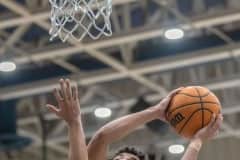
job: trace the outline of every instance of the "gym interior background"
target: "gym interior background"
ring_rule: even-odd
[[[61,77],[67,77],[78,82],[81,95],[81,104],[84,126],[87,140],[104,124],[116,118],[145,108],[156,103],[171,90],[180,86],[197,85],[208,87],[220,98],[223,107],[224,123],[218,137],[204,147],[200,154],[200,160],[214,159],[221,160],[238,160],[240,155],[239,151],[240,143],[240,65],[239,61],[240,51],[240,0],[113,0],[113,12],[111,18],[113,30],[113,37],[103,37],[95,41],[88,38],[78,43],[72,43],[68,41],[64,43],[57,39],[50,41],[48,32],[51,26],[49,18],[50,8],[48,0],[0,0],[0,121],[0,160],[24,160],[28,159],[35,160],[67,160],[68,146],[67,131],[66,124],[47,111],[44,105],[48,102],[55,103],[51,92]],[[129,145],[137,147],[149,154],[149,160],[170,160],[180,159],[181,154],[176,155],[169,152],[169,146],[175,144],[187,145],[187,143],[170,130],[166,125],[159,121],[155,121],[140,128],[122,141],[111,146],[110,155],[115,153],[118,148]],[[99,117],[96,111],[100,107],[105,107],[105,117]]]

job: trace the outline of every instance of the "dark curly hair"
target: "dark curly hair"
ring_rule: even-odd
[[[141,160],[145,160],[145,158],[144,154],[136,149],[137,148],[131,147],[126,147],[120,150],[114,155],[112,159],[113,159],[117,156],[122,153],[128,153],[136,156]]]

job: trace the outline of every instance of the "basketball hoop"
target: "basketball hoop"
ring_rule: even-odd
[[[50,41],[57,37],[59,37],[64,43],[67,39],[72,38],[78,41],[80,41],[87,35],[94,40],[99,38],[103,35],[108,36],[112,36],[112,31],[111,26],[110,17],[112,10],[112,0],[49,0],[51,7],[51,22],[52,26],[49,32],[51,36]]]

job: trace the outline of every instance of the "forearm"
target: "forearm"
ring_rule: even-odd
[[[115,120],[107,124],[100,129],[94,136],[91,140],[88,146],[88,148],[89,160],[105,160],[107,157],[107,149],[110,144],[126,136],[140,126],[157,118],[157,112],[153,109],[155,108],[151,108],[140,112],[136,113],[125,116]]]
[[[88,160],[87,148],[86,146],[85,137],[81,122],[80,122],[73,125],[69,126],[69,143],[70,141],[69,148],[69,160]]]
[[[195,140],[191,140],[190,144],[189,144],[187,149],[184,155],[181,160],[196,160],[198,159],[198,155],[200,150],[202,146],[202,141],[198,139],[193,139]]]
[[[158,114],[155,109],[156,108],[152,107],[148,109],[140,112],[128,115],[115,120],[109,123],[102,127],[98,133],[102,135],[101,137],[104,138],[106,143],[108,144],[118,140],[126,136],[140,126],[153,120],[158,118]]]

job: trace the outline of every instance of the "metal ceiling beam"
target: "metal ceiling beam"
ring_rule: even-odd
[[[57,57],[62,57],[69,56],[74,54],[78,54],[82,51],[88,49],[93,49],[106,48],[112,46],[128,43],[143,40],[149,39],[162,36],[164,31],[164,28],[157,28],[155,24],[155,28],[151,27],[152,28],[146,27],[140,28],[130,33],[126,33],[121,35],[122,36],[116,36],[111,38],[95,41],[91,43],[86,44],[79,46],[70,47],[62,48],[61,49],[57,48],[53,50],[43,51],[36,53],[34,53],[30,58],[36,61],[42,61],[48,59],[53,59]],[[198,19],[192,20],[192,24],[198,29],[206,28],[210,26],[214,26],[223,24],[227,23],[231,23],[235,21],[239,21],[240,19],[240,11],[236,12],[227,13],[215,16],[206,17]],[[21,64],[28,63],[29,61],[29,57],[17,57],[13,59],[16,63]],[[180,25],[186,30],[190,30],[191,26],[187,24]],[[0,24],[1,26],[1,21]]]
[[[174,139],[176,140],[172,140],[162,141],[157,144],[157,147],[161,148],[165,148],[173,144],[184,144],[188,143],[188,141],[181,139]],[[230,137],[232,137],[232,134],[228,132],[222,132],[214,139],[220,139]],[[239,130],[235,130],[235,135],[240,135],[240,130],[238,129]]]
[[[14,31],[6,41],[0,49],[0,55],[6,54],[5,53],[7,50],[7,48],[13,46],[15,43],[16,42],[22,37],[29,28],[29,25],[25,25],[21,26],[14,30]]]
[[[31,62],[36,62],[32,59],[31,59],[29,55],[27,55],[25,51],[24,51],[20,48],[16,48],[14,45],[14,44],[27,30],[29,26],[28,25],[24,25],[19,27],[14,31],[14,33],[8,36],[10,36],[9,38],[5,43],[1,49],[0,47],[0,55],[4,53],[6,51],[7,47],[11,47],[9,48],[14,51],[14,54],[18,55],[25,56],[29,57]],[[52,62],[73,73],[79,73],[80,71],[81,70],[77,67],[71,64],[66,62],[61,59],[52,59]],[[8,34],[7,32],[6,34]]]
[[[237,137],[240,136],[235,134],[235,130],[229,123],[225,122],[223,122],[222,125],[222,129],[226,132],[227,132],[234,137]]]
[[[239,87],[240,81],[240,77],[235,77],[235,79],[222,80],[222,81],[217,82],[213,82],[205,84],[198,84],[208,88],[213,91],[215,91],[221,89],[227,89],[232,88]],[[107,104],[108,107],[112,109],[114,109],[118,108],[122,106],[127,108],[131,106],[136,103],[136,98],[132,98],[124,100],[123,100],[119,102],[114,102]],[[238,105],[234,106],[223,106],[223,114],[225,115],[229,115],[233,114],[238,113],[240,112],[240,106]],[[38,121],[38,120],[36,116],[30,116],[32,117],[23,118],[18,120],[19,125],[24,125],[33,123]],[[162,97],[161,95],[157,94],[154,94],[146,96],[146,99],[150,102],[155,102],[161,99]],[[87,114],[91,113],[95,110],[96,106],[83,106],[82,108],[81,106],[81,111],[83,114]],[[49,114],[45,114],[45,118],[48,120],[52,120],[57,119],[57,118],[55,114],[47,113]]]
[[[226,115],[238,113],[240,112],[240,106],[238,105],[236,106],[230,106],[223,108],[223,115]],[[66,142],[68,141],[68,140],[67,136],[60,136],[58,137],[49,139],[49,142],[48,143],[52,145],[55,144]],[[239,131],[237,130],[233,130],[231,131],[223,132],[223,135],[222,135],[217,138],[223,138],[227,136],[237,136],[239,135]],[[159,147],[163,147],[167,145],[170,145],[172,141],[168,142],[170,141],[164,141],[166,142],[161,142],[161,144],[159,144]],[[89,136],[87,137],[91,137],[94,132],[88,133],[85,134]],[[33,123],[34,117],[32,117],[32,119],[31,123]],[[47,114],[47,116],[48,118],[50,114]],[[18,122],[21,123],[21,122],[22,121]],[[176,140],[173,141],[176,142]],[[47,119],[50,120],[52,119]],[[181,141],[184,142],[186,141]]]
[[[166,3],[158,0],[154,0],[160,7],[164,7],[165,8],[170,12],[178,19],[183,23],[189,24],[194,30],[195,28],[194,24],[192,24],[191,20],[187,17],[182,14],[176,7],[173,7]],[[214,28],[211,26],[205,28],[210,32],[214,34],[227,43],[230,44],[234,43],[234,42],[228,35],[216,28]]]
[[[138,74],[129,72],[128,68],[127,68],[122,64],[110,56],[107,55],[99,51],[95,50],[91,48],[85,48],[84,50],[88,52],[86,53],[93,57],[110,66],[118,71],[127,75],[132,79],[141,84],[154,91],[159,93],[160,94],[166,94],[166,90],[163,87],[156,83]],[[27,18],[30,16],[30,13],[23,7],[17,3],[12,1],[3,1],[5,2],[1,2],[4,6]],[[46,30],[48,30],[52,27],[51,26],[48,22],[42,21],[40,21],[34,22],[41,27]],[[84,45],[76,41],[71,40],[73,39],[68,39],[68,42],[73,45],[77,47],[81,47],[84,48]],[[55,62],[55,60],[51,60],[54,62]]]
[[[180,12],[178,10],[176,7],[172,7],[168,4],[161,2],[163,1],[154,0],[160,7],[164,7],[178,19],[183,23],[189,24],[192,28],[193,29],[199,29],[197,28],[196,28],[189,18],[185,16]],[[208,26],[207,28],[206,26],[206,30],[213,34],[217,36],[228,44],[231,45],[235,45],[236,42],[229,36],[225,33],[219,29],[212,26]],[[230,54],[232,54],[231,51]]]
[[[34,133],[32,133],[22,129],[18,129],[20,130],[18,131],[20,135],[26,136],[33,139],[33,146],[42,146],[42,140],[39,136]],[[68,153],[68,149],[62,146],[59,145],[61,144],[58,144],[51,142],[48,140],[47,142],[47,146],[52,149],[59,152],[64,154],[67,155]]]
[[[164,93],[164,89],[162,87],[135,73],[129,72],[127,68],[126,68],[122,65],[112,58],[99,52],[89,48],[88,49],[84,49],[88,51],[88,54],[98,59],[118,70],[118,71],[128,75],[130,77],[140,83],[145,85],[151,89],[156,91],[160,93]],[[27,17],[29,16],[29,13],[21,7],[15,3],[9,1],[8,3],[6,2],[2,3],[6,6],[20,14]],[[38,22],[37,24],[46,29],[46,28],[50,28],[49,27],[47,23],[40,23]],[[78,47],[79,46],[83,46],[81,45],[75,44],[73,41],[73,43],[74,45]]]
[[[21,15],[26,18],[29,18],[31,15],[27,9],[23,7],[18,4],[16,3],[18,2],[8,1],[0,1],[0,3],[4,5],[4,6],[17,13]],[[78,73],[80,70],[78,68],[71,64],[66,62],[59,59],[58,60],[56,59],[52,59],[52,62],[74,73]],[[47,22],[43,22],[37,21],[36,24],[43,28],[47,30],[51,27],[50,26]],[[29,53],[25,53],[23,54],[28,55],[24,57],[28,57],[29,59],[27,60],[31,61],[38,62],[34,60],[36,59],[34,59],[29,58]]]
[[[166,89],[159,84],[156,83],[141,75],[137,73],[130,72],[129,69],[119,62],[110,56],[107,55],[103,53],[92,49],[88,49],[88,54],[97,59],[112,67],[112,68],[117,70],[119,72],[126,75],[133,80],[134,80],[139,83],[152,90],[160,94],[160,95],[164,95],[167,93]]]
[[[119,20],[117,12],[113,12],[111,16],[112,21],[112,25],[114,29],[115,27],[115,33],[117,34],[121,34],[121,30],[130,31],[131,27],[127,25],[129,27],[125,27],[127,26],[125,25],[130,23],[129,14],[130,10],[124,10],[124,16],[122,16],[124,20],[123,23],[124,21],[123,25],[124,23],[124,29],[121,29],[121,27],[120,20]],[[130,51],[128,45],[121,45],[119,46],[121,53],[121,55],[123,59],[124,63],[127,67],[130,66],[131,60],[131,58],[130,58],[133,53]],[[127,8],[129,9],[129,5],[125,5],[124,8],[124,9]]]
[[[49,11],[45,11],[40,13],[35,13],[30,16],[26,18],[24,17],[20,17],[6,20],[2,21],[0,21],[0,29],[2,29],[16,26],[24,24],[32,23],[42,21],[49,19],[50,13],[50,9]],[[137,0],[113,0],[113,4],[114,6],[117,5],[121,5],[123,4],[135,2]],[[6,0],[0,0],[0,3],[4,2]]]
[[[232,84],[239,84],[239,81],[236,82],[235,80],[235,83],[227,84],[222,85],[224,84],[214,84],[216,89],[216,86],[219,86],[217,87],[222,86],[220,87],[227,86],[235,86]],[[120,73],[120,74],[128,76],[128,75],[124,73]],[[236,112],[236,110],[233,111]],[[136,78],[138,78],[137,76]],[[128,72],[128,71],[127,70],[127,72]],[[117,73],[116,72],[116,74],[117,74]],[[134,74],[133,73],[133,75],[134,75]],[[145,82],[144,81],[144,83],[145,83]],[[238,108],[239,108],[239,107],[238,106]],[[237,109],[237,108],[236,107],[236,109]],[[230,113],[230,112],[229,111],[229,113]]]
[[[89,53],[87,53],[94,57],[113,67],[114,68],[123,73],[126,74],[133,79],[147,86],[151,89],[161,93],[164,91],[163,88],[158,85],[157,85],[143,77],[141,77],[137,74],[132,73],[128,71],[125,67],[112,58],[101,53],[92,49],[88,49],[90,48],[86,49]],[[13,3],[7,3],[5,2],[6,5],[12,9],[16,9],[16,11],[24,16],[29,16],[29,15],[24,9],[17,5]],[[46,29],[49,28],[48,24],[46,23],[36,23],[38,24],[42,27]],[[75,45],[78,46],[83,46],[81,45]]]
[[[185,67],[189,67],[195,65],[213,62],[231,58],[231,55],[229,54],[229,50],[233,50],[232,54],[233,53],[235,57],[240,57],[240,48],[238,47],[240,44],[235,45],[237,46],[228,46],[228,45],[221,47],[214,48],[186,54],[182,54],[181,56],[176,56],[166,59],[160,59],[148,61],[144,62],[146,63],[141,63],[134,66],[132,68],[129,72],[142,75],[145,74],[157,72],[168,71],[174,69]],[[56,83],[60,77],[58,78],[50,79],[21,85],[8,87],[4,88],[1,88],[0,93],[0,99],[4,100],[37,94],[49,92],[53,90],[53,88],[57,87]],[[87,76],[83,77],[76,74],[74,75],[69,75],[68,77],[79,82],[77,83],[84,86],[115,80],[126,78],[129,76],[125,73],[119,73],[112,70],[104,70],[96,72],[90,72]]]

